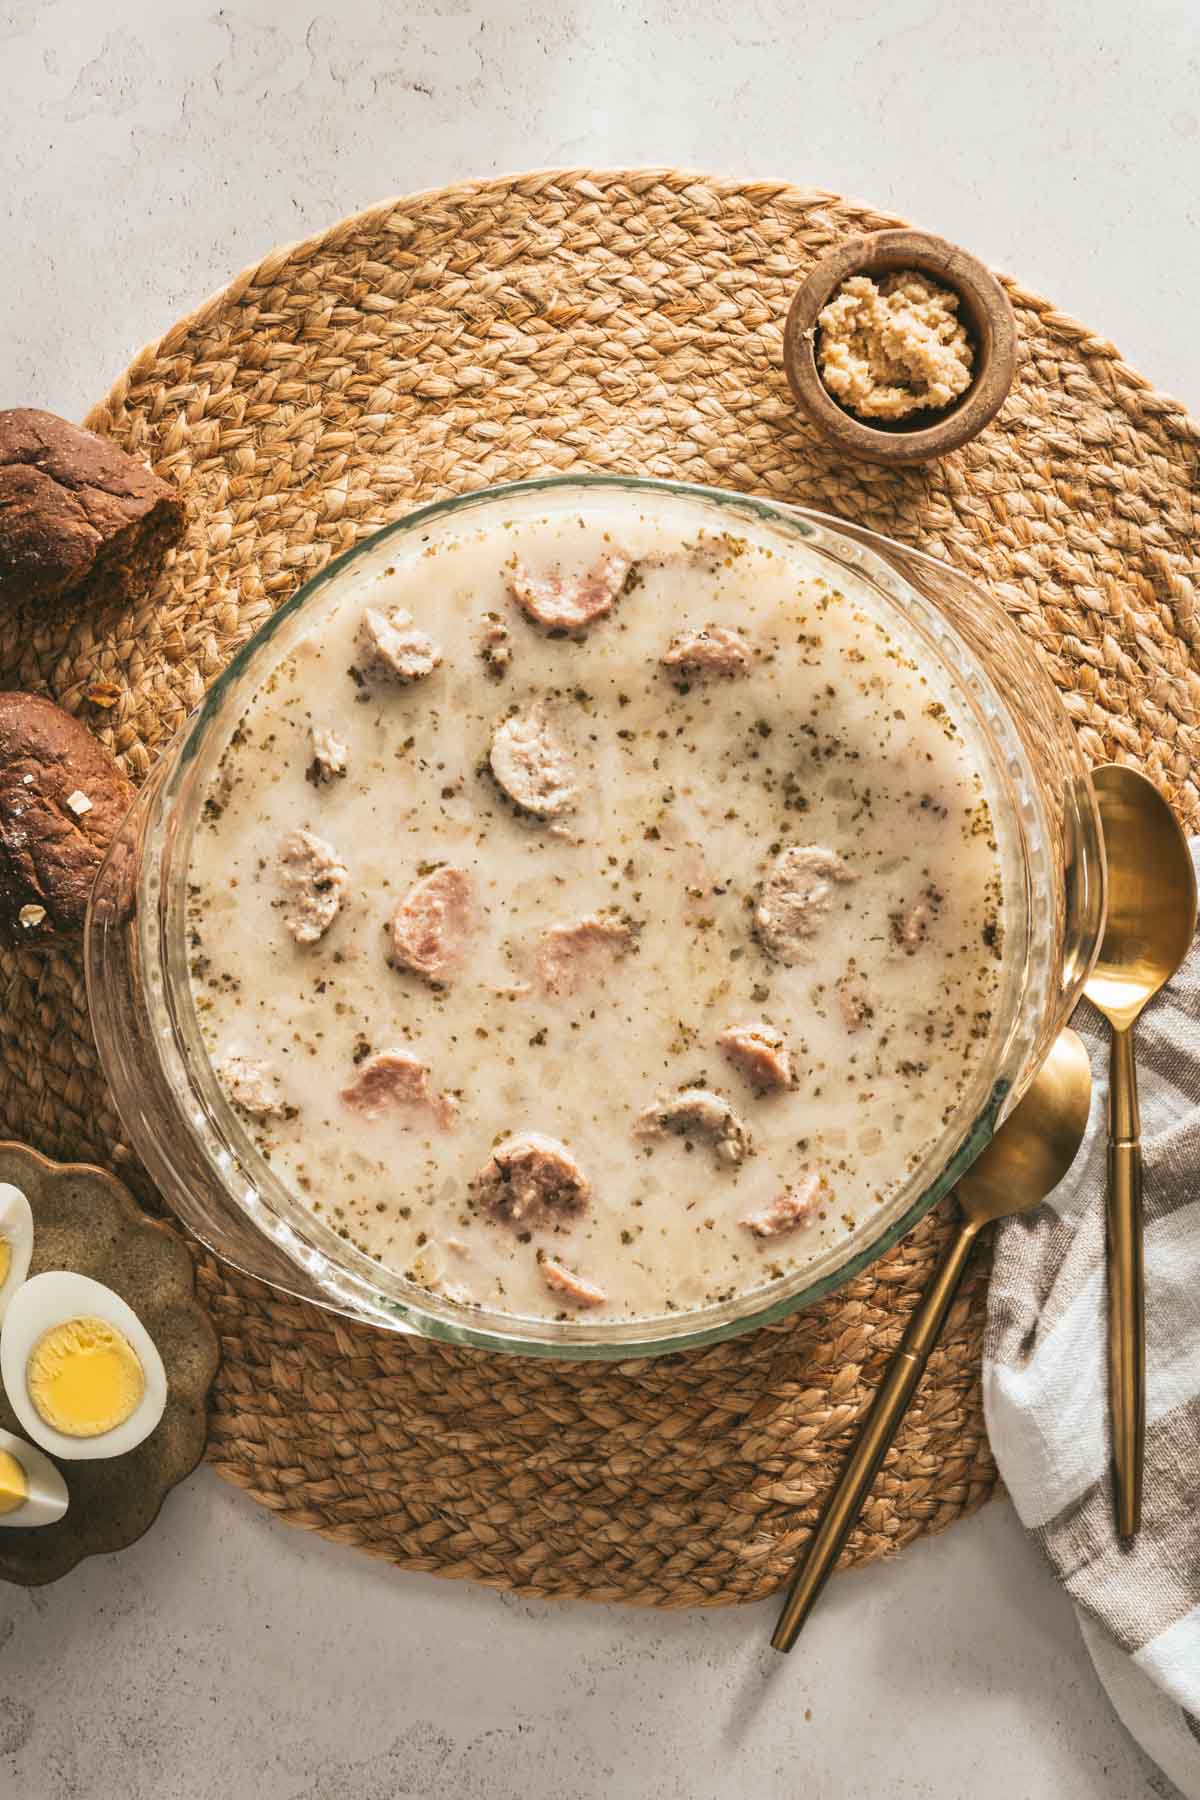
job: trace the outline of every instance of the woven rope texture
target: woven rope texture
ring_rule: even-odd
[[[1112,345],[1010,281],[1022,349],[1015,388],[998,419],[971,445],[935,466],[894,473],[839,459],[795,413],[781,367],[782,324],[791,295],[816,256],[847,235],[903,222],[824,193],[668,171],[557,172],[459,186],[388,203],[270,255],[141,353],[88,420],[184,487],[194,512],[188,536],[151,596],[133,609],[0,630],[0,685],[46,691],[84,718],[140,779],[231,654],[297,585],[357,539],[421,501],[536,472],[592,469],[691,479],[804,503],[866,524],[944,557],[985,583],[1037,644],[1092,757],[1134,760],[1163,785],[1191,829],[1198,827],[1196,475],[1200,427],[1120,361]],[[936,1215],[865,1276],[792,1323],[692,1355],[614,1367],[530,1363],[394,1340],[278,1296],[202,1258],[199,1278],[224,1346],[208,1453],[219,1471],[285,1519],[404,1566],[520,1590],[673,1606],[752,1600],[777,1586],[806,1533],[946,1234]],[[0,1066],[0,1129],[54,1155],[86,1156],[131,1174],[88,1029],[79,957],[15,952],[0,957],[5,1026]],[[972,1510],[994,1487],[977,1386],[984,1274],[969,1280],[847,1554],[867,1562]],[[96,681],[116,683],[122,698],[105,711],[87,699]]]

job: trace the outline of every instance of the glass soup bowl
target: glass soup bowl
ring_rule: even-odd
[[[1057,693],[1018,630],[986,592],[946,565],[842,521],[733,492],[622,477],[574,476],[499,486],[424,507],[375,534],[312,578],[247,644],[217,681],[143,787],[97,878],[88,915],[86,953],[89,1002],[100,1055],[128,1136],[167,1201],[201,1241],[226,1261],[296,1296],[383,1328],[464,1345],[570,1359],[651,1355],[701,1345],[785,1316],[858,1273],[912,1227],[973,1160],[1024,1088],[1077,1000],[1098,946],[1104,913],[1104,863],[1089,773]],[[354,589],[363,593],[413,546],[550,506],[651,508],[658,497],[711,533],[747,530],[781,548],[800,545],[833,584],[852,579],[954,700],[958,718],[970,728],[992,811],[1005,897],[1005,939],[991,1040],[941,1134],[919,1165],[837,1241],[817,1250],[807,1265],[720,1303],[641,1319],[555,1321],[511,1315],[430,1292],[358,1251],[303,1205],[262,1157],[219,1087],[201,1038],[188,973],[184,914],[190,850],[208,780],[249,700],[277,663]]]

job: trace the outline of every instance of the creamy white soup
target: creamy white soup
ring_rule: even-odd
[[[720,536],[668,501],[583,504],[574,504],[398,549],[394,567],[347,597],[272,671],[248,706],[214,775],[192,847],[188,912],[192,989],[203,1038],[226,1097],[275,1175],[335,1233],[387,1267],[463,1305],[540,1318],[634,1319],[699,1308],[778,1280],[846,1236],[928,1155],[976,1074],[994,1032],[1005,918],[992,815],[970,729],[867,589],[830,581],[816,556],[748,526]]]

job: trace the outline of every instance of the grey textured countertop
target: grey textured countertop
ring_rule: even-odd
[[[1191,0],[1062,0],[1062,4],[852,0],[835,14],[809,0],[686,0],[654,5],[448,0],[296,6],[292,0],[0,0],[0,204],[6,224],[0,404],[36,403],[79,417],[141,345],[263,251],[392,193],[522,166],[670,163],[788,179],[861,197],[962,242],[1085,320],[1161,387],[1200,402],[1194,295],[1200,290],[1198,43]],[[42,1593],[0,1589],[0,1795],[30,1800],[398,1800],[622,1796],[623,1800],[784,1800],[869,1795],[875,1800],[1109,1800],[1168,1791],[1113,1718],[1062,1598],[1003,1500],[887,1566],[835,1581],[796,1653],[784,1663],[765,1648],[772,1607],[675,1615],[516,1601],[484,1590],[401,1574],[286,1528],[205,1471],[176,1494],[146,1541]]]

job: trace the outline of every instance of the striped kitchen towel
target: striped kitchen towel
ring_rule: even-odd
[[[985,1344],[984,1394],[988,1427],[997,1464],[1019,1514],[1075,1602],[1085,1641],[1121,1720],[1190,1800],[1200,1800],[1200,938],[1180,973],[1144,1012],[1137,1037],[1145,1169],[1147,1360],[1147,1422],[1143,1524],[1135,1545],[1123,1550],[1114,1532],[1108,1420],[1105,1291],[1107,1025],[1087,1003],[1072,1021],[1089,1046],[1095,1083],[1087,1139],[1068,1177],[1034,1215],[1005,1223],[997,1238]]]

